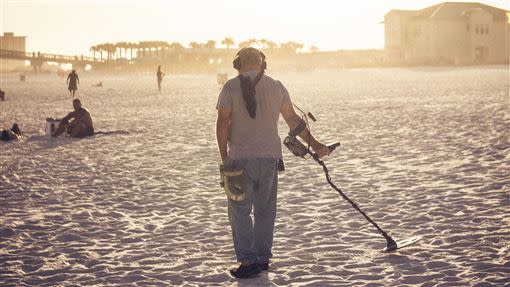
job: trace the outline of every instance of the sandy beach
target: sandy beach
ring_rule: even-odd
[[[218,156],[215,136],[216,102],[219,91],[215,75],[168,75],[163,82],[163,92],[158,96],[155,74],[107,75],[81,72],[77,96],[91,113],[96,130],[108,133],[84,139],[50,138],[44,135],[46,117],[63,117],[73,109],[64,80],[53,74],[27,75],[27,82],[19,82],[18,74],[1,74],[1,88],[6,91],[6,101],[0,103],[0,128],[8,128],[16,121],[27,135],[22,140],[0,144],[0,286],[421,286],[510,286],[510,71],[505,65],[488,67],[355,69],[332,71],[268,73],[287,85],[293,102],[319,119],[311,127],[318,139],[328,143],[340,141],[342,146],[325,159],[334,183],[338,186],[396,240],[420,235],[423,239],[411,247],[384,254],[385,239],[327,184],[321,167],[312,160],[298,158],[283,150],[287,170],[280,175],[278,206],[272,262],[269,271],[256,278],[237,282],[225,272],[236,265],[226,207],[226,197],[219,185]],[[289,130],[281,119],[280,133],[282,140]],[[104,87],[92,87],[101,80]]]

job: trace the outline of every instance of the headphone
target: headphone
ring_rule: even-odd
[[[233,61],[233,68],[239,71],[241,69],[241,65],[240,54],[245,50],[249,48],[244,47],[246,48],[243,48],[239,51],[237,53]],[[259,50],[256,50],[259,52],[262,59],[262,63],[261,65],[262,71],[266,70],[267,68],[266,57],[264,53]]]

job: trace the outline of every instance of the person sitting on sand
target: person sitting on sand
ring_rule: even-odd
[[[68,75],[67,79],[68,87],[70,94],[73,98],[75,95],[75,91],[78,89],[77,86],[79,83],[79,79],[78,74],[74,71],[76,70],[72,70],[72,72]]]
[[[0,136],[0,140],[4,141],[8,141],[13,140],[20,139],[22,134],[20,129],[17,123],[14,123],[11,129],[9,130],[5,129],[1,132]]]
[[[82,107],[79,99],[74,99],[73,102],[74,111],[70,113],[60,121],[59,126],[55,132],[52,136],[57,137],[66,131],[71,137],[83,138],[84,137],[91,136],[94,134],[94,130],[93,126],[92,119],[88,110]],[[75,119],[70,122],[68,122],[72,119]]]

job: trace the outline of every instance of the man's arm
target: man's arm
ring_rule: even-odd
[[[77,82],[79,85],[80,82],[79,77],[80,76],[76,75]]]
[[[75,111],[74,111],[70,113],[61,120],[62,123],[67,123],[70,119],[78,117],[77,116]]]
[[[327,146],[319,142],[311,133],[306,126],[303,131],[298,134],[300,138],[310,145],[317,155],[321,157],[328,155],[330,151]],[[283,104],[280,111],[284,119],[289,127],[291,131],[298,127],[302,120],[299,116],[295,111],[291,103],[289,102],[284,104]]]
[[[227,145],[229,130],[230,119],[231,113],[231,108],[222,107],[218,109],[218,114],[216,126],[216,132],[217,142],[222,163],[224,163],[227,157]]]

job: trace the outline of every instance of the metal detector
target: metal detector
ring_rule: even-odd
[[[300,109],[294,105],[302,114],[302,122],[295,129],[290,131],[288,136],[284,140],[284,145],[296,156],[306,158],[305,156],[310,155],[318,164],[322,166],[328,183],[335,190],[360,213],[379,231],[386,240],[387,246],[381,251],[386,252],[394,251],[412,244],[423,238],[420,236],[415,236],[398,241],[396,241],[381,228],[365,213],[359,208],[357,204],[346,196],[341,189],[336,186],[331,180],[328,170],[324,162],[320,159],[318,155],[314,153],[310,150],[310,145],[306,146],[296,137],[307,127],[309,133],[309,127],[306,114]],[[341,144],[338,142],[328,146],[330,152],[336,149]],[[310,113],[307,115],[314,121],[316,121],[315,117]]]

